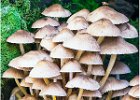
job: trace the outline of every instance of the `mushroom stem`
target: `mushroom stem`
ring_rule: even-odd
[[[108,79],[110,73],[115,63],[117,56],[118,55],[113,54],[115,55],[111,55],[111,57],[106,71],[105,76],[101,79],[100,83],[101,87],[105,84],[107,79]]]
[[[115,78],[120,79],[120,75],[119,74],[115,76],[117,77]]]
[[[39,95],[39,90],[35,90],[35,96],[38,97]]]
[[[38,50],[41,50],[41,47],[39,43],[38,48]]]
[[[15,81],[17,85],[21,91],[24,95],[28,95],[27,94],[26,90],[22,87],[21,88],[19,80],[15,78]]]
[[[78,51],[75,58],[77,59],[75,60],[79,60],[79,59],[84,52],[85,51]]]
[[[84,90],[80,88],[79,90],[79,94],[78,95],[77,100],[81,100],[82,95]]]
[[[42,97],[44,98],[42,99],[47,100],[47,97],[45,96]]]
[[[56,97],[57,96],[52,96],[53,100],[57,100]]]
[[[29,87],[30,93],[33,97],[34,95],[33,91],[31,87]]]
[[[65,75],[66,74],[62,73],[62,78],[63,86],[65,89],[66,80],[65,79]],[[61,65],[61,69],[64,64],[64,59],[60,59]]]
[[[110,91],[107,96],[106,99],[107,100],[111,100],[113,92],[111,91]]]
[[[48,79],[46,78],[44,78],[44,80],[47,86],[49,83],[50,83]]]
[[[91,74],[92,66],[90,65],[88,65],[87,74],[90,75]]]
[[[89,97],[89,100],[92,100],[92,97]]]
[[[97,39],[97,43],[100,44],[102,43],[105,37],[100,37]]]
[[[19,100],[22,98],[19,94],[20,93],[16,93],[15,95],[17,98]]]
[[[68,91],[67,95],[68,94],[67,96],[70,96],[72,92],[72,88],[69,88]],[[71,71],[69,74],[69,79],[70,81],[73,77],[73,73]]]
[[[57,82],[57,79],[53,79],[53,82]]]
[[[97,76],[95,74],[93,79],[96,80],[97,78]]]
[[[23,44],[19,44],[21,54],[23,55],[25,52],[25,50]]]

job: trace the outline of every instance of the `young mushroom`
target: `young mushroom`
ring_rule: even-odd
[[[9,37],[8,37],[6,41],[10,43],[20,44],[19,45],[21,54],[24,54],[25,52],[23,44],[35,43],[33,42],[35,42],[34,37],[35,36],[31,33],[24,30],[17,30],[16,32]]]
[[[139,85],[139,81],[140,81],[139,75],[135,76],[130,82],[130,86],[134,86]]]
[[[131,96],[135,98],[139,98],[140,97],[139,92],[139,85],[132,87],[129,92],[128,94]]]

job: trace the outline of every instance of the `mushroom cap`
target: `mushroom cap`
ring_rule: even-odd
[[[28,76],[26,77],[25,78],[25,82],[28,83],[33,83],[35,79]]]
[[[126,74],[131,72],[130,68],[124,63],[119,61],[116,61],[114,66],[113,69],[112,69],[110,74],[114,75],[119,74]]]
[[[113,77],[109,77],[107,81],[101,90],[102,93],[105,93],[109,91],[114,91],[123,89],[129,86],[129,82],[125,80],[120,80],[116,79]]]
[[[61,58],[59,59],[64,58],[74,58],[74,54],[72,50],[69,49],[64,47],[64,46],[61,45],[63,44],[59,44],[54,48],[53,48],[50,54],[50,57],[55,58]]]
[[[60,31],[65,28],[67,27],[67,23],[65,23],[63,22],[58,28],[59,32]]]
[[[121,31],[121,36],[124,38],[129,38],[127,39],[136,38],[138,37],[138,33],[135,27],[128,23],[123,24],[119,25],[118,26],[118,27]]]
[[[59,71],[62,72],[82,72],[82,70],[81,66],[79,62],[75,60],[71,61],[69,61],[65,64],[63,66],[61,70]]]
[[[104,54],[110,54],[108,55],[115,54],[132,54],[138,52],[138,50],[134,45],[127,42],[122,38],[118,37],[116,38],[106,38],[103,42],[100,47],[101,47],[101,52],[99,53]]]
[[[46,37],[52,37],[58,33],[58,31],[55,27],[48,25],[46,26],[45,26],[38,31],[35,35],[35,38],[38,39],[42,39]]]
[[[39,100],[33,96],[27,95],[23,97],[19,100]]]
[[[136,98],[134,98],[128,95],[124,95],[126,96],[123,96],[121,100],[136,100]]]
[[[90,13],[89,14],[87,18],[87,20],[91,22],[95,22],[101,19],[106,19],[110,20],[113,24],[119,24],[128,22],[129,20],[125,15],[118,12],[111,8],[107,6],[102,6],[98,8],[97,9]]]
[[[43,88],[45,89],[42,89],[39,95],[47,95],[60,96],[66,96],[67,95],[65,91],[58,83],[54,82],[52,83],[51,83],[45,87]]]
[[[34,43],[35,42],[34,38],[34,34],[31,33],[24,30],[18,30],[10,36],[8,37],[6,41],[10,43],[23,44]]]
[[[66,87],[69,88],[81,88],[82,89],[94,91],[99,89],[100,87],[99,83],[96,81],[92,79],[87,76],[80,74],[82,75],[79,75],[75,77],[71,80],[68,82],[67,81]]]
[[[47,25],[54,26],[59,26],[60,25],[59,22],[52,18],[45,18],[47,17],[39,19],[32,24],[31,28],[41,28]]]
[[[93,75],[100,76],[104,76],[105,75],[105,71],[103,67],[104,66],[99,65],[95,65],[93,66],[92,67],[91,74]]]
[[[45,37],[47,38],[43,38],[41,41],[40,45],[47,50],[50,51],[58,44],[56,42],[55,44],[52,40],[52,38],[51,38]]]
[[[100,91],[96,90],[97,91],[84,91],[82,96],[85,97],[96,97],[101,98],[102,97],[102,93],[101,95]]]
[[[86,52],[83,54],[82,55],[80,58],[79,62],[83,64],[92,65],[102,65],[103,63],[103,62],[99,54],[97,53]]]
[[[12,59],[8,65],[11,66],[17,66],[25,68],[28,68],[35,67],[35,66],[37,63],[38,62],[42,60],[47,60],[51,62],[54,61],[52,59],[45,51],[41,50],[33,50],[31,51],[30,51],[24,54],[23,56],[14,58],[15,59]]]
[[[128,94],[133,97],[138,98],[140,97],[140,96],[139,92],[140,94],[139,89],[139,85],[132,87],[129,92]]]
[[[78,34],[87,33],[87,29],[83,29],[81,30],[80,30],[76,33]]]
[[[60,74],[59,76],[53,77],[50,79],[57,80],[62,80],[62,76]]]
[[[130,88],[126,88],[121,90],[115,91],[113,93],[112,98],[123,96],[127,94],[129,92]]]
[[[67,20],[67,24],[68,23],[74,19],[75,17],[80,16],[86,19],[89,13],[90,13],[88,9],[83,9],[77,12],[68,18],[70,19]]]
[[[130,86],[134,86],[139,85],[139,79],[140,81],[139,76],[140,75],[135,76],[130,82]]]
[[[45,87],[46,87],[46,84],[43,79],[35,79],[32,86],[32,89],[41,90]]]
[[[66,41],[71,38],[74,37],[74,33],[70,30],[66,28],[65,28],[61,30],[57,35],[53,37],[52,41],[55,42],[62,42]]]
[[[25,79],[23,79],[20,84],[20,86],[27,87],[32,87],[32,84],[30,83],[25,82]]]
[[[87,32],[92,35],[98,37],[117,37],[121,36],[121,32],[119,28],[113,24],[110,20],[104,19],[102,19],[93,23],[87,28]]]
[[[30,77],[35,78],[49,78],[54,77],[60,75],[59,69],[60,70],[58,66],[54,63],[50,62],[46,60],[41,60],[43,61],[39,61],[31,71],[29,75]]]
[[[12,68],[7,69],[4,73],[3,72],[2,78],[10,78],[23,79],[25,76],[23,72],[23,71]]]
[[[71,30],[77,30],[86,29],[88,27],[88,23],[84,17],[76,16],[78,17],[76,17],[68,23],[67,28]]]
[[[93,51],[96,52],[100,51],[100,48],[98,43],[97,42],[91,35],[87,34],[76,34],[75,36],[67,41],[64,42],[63,45],[65,47],[76,50]]]
[[[61,18],[65,17],[69,17],[71,14],[71,12],[69,10],[65,9],[59,4],[53,4],[53,5],[45,9],[42,13],[43,15],[51,17],[63,17]]]

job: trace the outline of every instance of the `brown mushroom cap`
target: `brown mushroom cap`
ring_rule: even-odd
[[[121,90],[115,91],[113,93],[112,98],[123,96],[127,94],[129,92],[130,88],[126,88]]]
[[[103,67],[104,66],[97,65],[93,65],[95,66],[92,66],[91,74],[93,75],[100,76],[104,76],[105,75],[105,71]]]
[[[58,33],[58,31],[55,27],[48,25],[46,26],[45,26],[38,31],[35,35],[35,38],[38,39],[42,39],[46,37],[52,37]]]
[[[74,33],[70,30],[66,28],[65,28],[61,30],[57,35],[53,37],[52,41],[55,42],[62,42],[66,41],[74,36]]]
[[[2,78],[10,78],[23,79],[25,76],[23,72],[23,71],[12,68],[7,69],[4,73],[3,72]]]
[[[14,33],[9,37],[8,37],[6,41],[10,43],[22,44],[33,43],[35,42],[34,37],[35,36],[31,33],[24,30],[18,30]]]
[[[117,61],[116,61],[114,66],[113,69],[112,69],[110,74],[114,75],[119,74],[126,74],[131,72],[130,68],[125,64],[123,62]]]
[[[59,59],[64,58],[74,58],[74,54],[72,50],[69,49],[64,47],[64,46],[61,45],[63,44],[59,44],[54,48],[53,48],[50,54],[50,57],[55,58],[61,58]]]
[[[136,98],[134,98],[128,95],[127,95],[123,96],[124,97],[120,100],[136,100]]]
[[[99,53],[104,54],[110,54],[108,55],[113,54],[130,54],[138,52],[138,49],[133,45],[127,42],[122,38],[118,37],[119,38],[106,38],[101,45],[101,52]]]
[[[42,89],[39,95],[47,95],[60,96],[66,96],[67,95],[65,91],[58,83],[54,82],[55,83],[51,83],[45,87],[43,88],[45,89]]]
[[[32,89],[41,90],[45,87],[46,87],[46,84],[43,79],[35,79],[33,82]]]
[[[99,50],[100,52],[100,48],[98,43],[97,42],[91,35],[87,34],[76,34],[75,36],[67,41],[64,42],[63,45],[65,47],[76,50],[92,51],[98,52]]]
[[[121,31],[121,36],[124,38],[129,38],[127,39],[131,38],[129,39],[133,38],[137,38],[138,37],[138,33],[135,27],[128,23],[123,24],[119,25],[118,26],[118,27]]]
[[[27,95],[23,97],[19,100],[39,100],[33,96]]]
[[[69,88],[79,88],[93,91],[98,90],[100,87],[99,83],[96,81],[92,79],[87,76],[83,75],[79,75],[75,77],[66,84],[66,87]]]
[[[71,30],[77,30],[86,29],[88,27],[88,23],[84,17],[76,16],[78,17],[76,17],[68,23],[67,28]]]
[[[104,19],[102,19],[93,23],[87,28],[87,32],[92,35],[98,37],[117,37],[121,36],[121,32],[119,28],[113,24],[110,20]]]
[[[46,60],[41,60],[43,61],[39,61],[31,71],[29,75],[30,77],[35,78],[49,78],[54,77],[60,75],[59,69],[60,70],[58,66],[54,63],[50,62]]]
[[[17,66],[21,67],[26,68],[34,67],[37,63],[39,61],[43,60],[47,60],[51,62],[54,61],[52,59],[45,51],[41,50],[32,50],[34,51],[30,51],[26,53],[21,57],[14,58],[13,61],[12,59],[8,65],[11,66]]]
[[[97,91],[84,91],[82,96],[85,97],[96,97],[101,98],[102,97],[102,93],[101,95],[100,91],[96,90]]]
[[[122,14],[107,6],[102,6],[98,8],[97,9],[90,13],[89,14],[87,18],[87,20],[91,22],[95,22],[101,19],[106,19],[110,20],[113,24],[119,24],[128,22],[129,20],[126,16]]]
[[[139,85],[139,79],[140,81],[139,76],[140,75],[135,76],[130,82],[130,86],[134,86]]]
[[[25,79],[23,79],[20,84],[20,86],[27,87],[32,87],[32,84],[30,83],[25,82]]]
[[[97,53],[86,52],[83,54],[82,55],[80,58],[79,62],[83,64],[92,65],[102,65],[103,63],[103,62],[99,54]]]
[[[69,10],[65,9],[59,4],[53,4],[53,5],[45,9],[42,13],[43,15],[51,17],[63,17],[61,18],[66,17],[67,17],[71,15],[71,12]]]
[[[68,23],[74,19],[75,17],[80,16],[85,18],[86,19],[89,13],[89,10],[87,9],[83,9],[79,11],[74,14],[70,17],[69,18],[67,21],[67,23]]]
[[[133,97],[138,98],[140,97],[140,96],[139,92],[140,94],[139,90],[139,86],[138,85],[133,87],[132,87],[129,92],[128,94]]]
[[[62,72],[82,72],[82,70],[81,66],[79,62],[75,60],[71,61],[69,61],[65,64],[63,66],[61,70],[59,71]]]
[[[52,38],[51,38],[45,37],[47,38],[42,39],[40,45],[47,50],[50,51],[54,48],[57,44],[52,41]]]
[[[39,19],[32,24],[31,28],[41,28],[47,25],[54,26],[59,26],[60,25],[59,22],[52,18],[42,18],[40,19]]]
[[[129,82],[125,80],[119,80],[112,77],[109,77],[107,81],[101,90],[102,93],[105,93],[109,91],[114,91],[123,89],[129,86]]]

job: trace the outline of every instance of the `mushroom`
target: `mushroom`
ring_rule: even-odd
[[[88,65],[88,69],[87,72],[90,76],[91,73],[92,67],[92,65],[102,65],[103,63],[101,58],[99,54],[97,53],[85,52],[81,57],[79,60],[80,63]]]
[[[54,19],[50,18],[43,18],[39,19],[32,24],[31,28],[42,28],[47,25],[54,26],[59,26],[60,25],[59,22]]]
[[[96,81],[92,79],[85,75],[81,75],[83,74],[79,75],[73,78],[72,80],[68,81],[68,83],[66,85],[67,88],[79,88],[79,93],[77,99],[77,100],[81,100],[81,95],[82,97],[83,91],[84,89],[94,91],[99,89],[100,87],[99,83]]]
[[[22,98],[19,100],[39,100],[33,96],[27,95]]]
[[[101,45],[101,50],[100,54],[104,54],[102,55],[106,54],[111,55],[111,57],[106,71],[105,75],[102,79],[100,83],[101,87],[104,85],[114,65],[117,57],[117,54],[132,54],[138,52],[137,48],[133,45],[127,42],[122,38],[120,37],[116,37],[118,38],[106,38],[102,44]]]
[[[128,94],[133,97],[135,98],[139,98],[140,97],[139,94],[139,85],[132,87],[129,92]]]
[[[21,91],[22,91],[24,95],[28,95],[27,94],[26,90],[22,87],[21,88],[20,83],[18,79],[23,79],[25,76],[23,72],[23,71],[12,68],[7,69],[3,74],[2,77],[5,78],[11,78],[9,79],[14,78],[17,85]]]
[[[84,91],[82,96],[85,97],[89,97],[89,99],[87,100],[92,100],[92,97],[96,97],[101,98],[102,96],[102,95],[99,90],[95,90],[97,91]]]
[[[139,79],[140,81],[139,76],[140,75],[135,76],[130,82],[130,86],[134,86],[139,85]]]
[[[16,32],[9,37],[8,37],[6,41],[10,43],[14,43],[19,44],[20,49],[21,53],[22,54],[26,53],[25,52],[23,44],[24,44],[34,43],[35,42],[34,37],[35,36],[31,33],[24,30],[17,30]]]
[[[138,37],[138,33],[135,27],[128,23],[123,23],[125,24],[118,25],[118,27],[121,31],[121,35],[124,39],[125,38],[129,39],[136,38]]]
[[[106,19],[110,20],[113,24],[120,24],[128,22],[129,20],[126,16],[116,11],[108,6],[102,6],[96,9],[92,12],[88,14],[87,20],[91,22],[95,22],[101,19]]]
[[[71,49],[78,50],[77,55],[76,53],[76,58],[78,61],[80,57],[84,51],[86,51],[99,52],[100,50],[100,48],[98,44],[94,38],[90,35],[88,34],[83,34],[85,33],[81,34],[77,34],[72,38],[67,41],[66,40],[63,44],[63,46]]]
[[[59,25],[57,29],[59,30],[57,31],[60,31],[65,28],[67,27],[67,23],[63,22],[60,26]]]
[[[107,81],[103,87],[101,88],[101,92],[104,93],[108,92],[109,91],[108,95],[106,100],[111,100],[111,99],[113,92],[114,91],[123,89],[129,86],[129,85],[128,81],[124,80],[114,79],[116,78],[110,77],[109,77]]]
[[[83,9],[77,12],[71,16],[69,18],[67,21],[67,23],[71,23],[69,22],[72,21],[75,17],[80,16],[86,19],[89,13],[90,13],[88,9]]]
[[[45,37],[47,38],[43,38],[41,41],[40,46],[44,48],[49,51],[50,51],[55,47],[57,46],[57,43],[55,43],[51,40],[53,39],[51,38]]]
[[[39,95],[43,96],[46,95],[52,95],[53,99],[54,100],[56,100],[56,96],[66,96],[66,92],[65,91],[57,82],[52,82],[54,83],[51,83],[42,89]]]
[[[62,42],[66,41],[71,38],[74,37],[74,33],[70,30],[66,28],[65,28],[61,30],[57,35],[53,37],[52,41],[55,42]]]
[[[77,98],[77,94],[73,94],[69,96],[68,100],[76,100]],[[84,100],[82,97],[81,100]]]
[[[59,44],[51,51],[50,56],[50,57],[55,58],[61,59],[60,60],[61,64],[61,68],[64,64],[65,60],[70,58],[74,58],[74,54],[72,50],[69,49],[62,46],[62,44]],[[65,86],[66,82],[65,81],[65,77],[64,73],[62,74],[63,80],[62,78],[63,84],[63,88]]]
[[[120,100],[136,100],[136,99],[128,95],[126,95]]]
[[[69,22],[67,26],[68,29],[73,30],[77,30],[86,29],[88,27],[88,23],[84,17],[78,16],[76,17]]]

